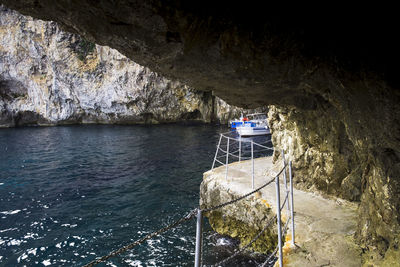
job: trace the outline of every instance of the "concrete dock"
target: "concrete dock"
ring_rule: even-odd
[[[295,233],[296,247],[292,246],[290,240],[291,235],[287,233],[283,253],[284,266],[361,266],[361,250],[355,243],[353,237],[356,227],[356,216],[357,205],[340,199],[327,199],[317,194],[294,189]],[[229,164],[228,169],[228,177],[225,176],[226,167],[222,166],[204,173],[204,178],[201,188],[201,203],[202,207],[213,206],[243,195],[251,191],[251,161],[243,161]],[[276,200],[275,183],[272,183],[258,193],[243,200],[244,204],[232,204],[233,207],[222,210],[224,221],[229,221],[224,217],[232,217],[237,222],[243,222],[244,228],[251,227],[262,229],[261,221],[270,218],[276,213]],[[259,187],[275,176],[282,167],[282,164],[273,164],[272,157],[255,159],[255,188]],[[233,225],[226,225],[215,230],[225,229],[223,234],[231,233],[240,239],[241,235],[237,233],[241,229],[228,229],[237,227]],[[284,199],[286,191],[281,178],[281,203]],[[289,218],[285,207],[282,211],[282,218],[284,222]],[[255,208],[261,204],[265,205],[265,209]],[[264,242],[273,241],[270,239]],[[264,217],[259,213],[264,213]],[[272,227],[276,228],[276,223]]]

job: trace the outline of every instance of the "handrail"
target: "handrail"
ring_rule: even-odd
[[[243,139],[241,136],[239,139],[232,137],[226,135],[232,134],[232,132],[227,132],[219,134],[228,139],[230,139],[234,141],[238,141],[240,140],[241,142],[245,142],[249,143],[253,141],[251,140]],[[268,140],[266,143],[269,142]]]
[[[218,160],[214,160],[223,165],[224,165],[226,164]]]
[[[279,266],[282,266],[283,262],[283,254],[282,241],[287,233],[288,228],[290,223],[292,235],[291,242],[294,246],[294,220],[293,193],[292,170],[292,162],[286,160],[283,149],[281,154],[283,161],[283,166],[275,176],[275,177],[262,186],[254,190],[254,153],[259,153],[259,151],[254,151],[254,145],[263,148],[262,151],[268,150],[269,152],[274,150],[273,147],[267,147],[256,142],[247,140],[250,145],[251,150],[246,153],[251,153],[251,157],[243,157],[242,154],[247,152],[243,152],[241,143],[243,140],[225,136],[224,134],[221,134],[217,148],[217,152],[214,161],[215,161],[223,165],[226,171],[225,176],[228,177],[229,157],[239,158],[239,163],[241,159],[251,159],[252,177],[252,191],[245,195],[214,207],[204,209],[203,212],[209,212],[226,206],[232,204],[253,194],[275,181],[276,193],[276,216],[275,214],[278,236],[278,245],[274,251],[262,265],[265,266],[272,257],[277,253]],[[238,250],[225,259],[211,266],[218,266],[229,261],[236,256],[242,250]],[[239,141],[239,150],[232,152],[229,151],[230,147],[229,145],[231,140]],[[269,222],[252,240],[246,247],[257,240],[270,224]],[[281,218],[281,213],[284,209],[286,205],[287,209],[288,215],[285,223]],[[220,148],[222,139],[226,139],[226,151]],[[226,156],[226,163],[221,162],[216,158],[221,158]],[[284,186],[280,187],[280,177],[282,177],[283,183]],[[281,203],[281,188],[284,192],[283,196],[283,200]],[[218,156],[219,151],[225,152],[225,154]],[[199,262],[199,257],[197,254],[197,265]],[[236,155],[237,151],[240,154]]]
[[[111,257],[115,257],[141,244],[150,239],[178,226],[183,223],[189,221],[197,215],[196,234],[195,261],[195,266],[202,266],[201,262],[202,254],[202,223],[203,213],[210,212],[235,203],[248,197],[263,189],[275,181],[276,193],[277,214],[269,219],[261,231],[247,244],[243,247],[237,250],[229,257],[213,265],[218,266],[229,261],[256,242],[273,222],[276,218],[278,231],[278,245],[274,251],[261,266],[266,266],[271,258],[279,252],[279,266],[283,266],[282,242],[291,221],[292,238],[291,241],[293,246],[295,241],[293,194],[292,167],[292,161],[286,161],[284,152],[282,150],[283,166],[276,176],[256,189],[254,189],[254,178],[252,182],[253,190],[246,194],[226,202],[213,207],[209,207],[205,209],[198,208],[191,211],[186,215],[182,217],[178,220],[133,242],[113,251],[107,255],[94,259],[83,267],[91,267],[100,263],[108,261]],[[212,168],[213,170],[215,162],[222,164],[226,167],[226,176],[227,176],[229,161],[229,155],[237,157],[235,154],[237,152],[241,153],[241,145],[238,151],[229,152],[229,141],[233,138],[227,137],[226,151],[220,148],[222,138],[226,137],[221,133]],[[279,178],[283,173],[286,192],[282,207],[280,201],[280,183]],[[284,208],[286,204],[288,208],[288,218],[282,230],[281,212]],[[254,153],[253,148],[254,144],[259,145],[253,141],[249,141],[251,144],[253,179],[254,177]],[[289,174],[289,181],[290,185],[288,190],[286,176],[287,170]],[[226,155],[218,156],[219,150],[226,152]],[[225,163],[216,158],[226,157]],[[239,153],[239,162],[242,155]],[[240,138],[238,143],[241,144]]]
[[[217,148],[226,154],[227,152],[227,151],[222,149],[222,148],[219,147]]]
[[[275,150],[271,147],[267,147],[262,145],[255,142],[253,142],[255,146],[256,145],[263,148],[271,150]]]
[[[254,174],[255,170],[254,163],[255,154],[260,155],[261,152],[270,153],[274,151],[271,140],[264,142],[255,142],[254,140],[250,140],[228,136],[230,133],[221,133],[217,147],[212,169],[213,171],[216,162],[224,166],[226,179],[228,179],[229,161],[232,163],[236,160],[240,162],[243,160],[251,160],[251,169],[252,189],[254,189]],[[283,237],[286,233],[289,223],[291,220],[292,242],[294,245],[294,231],[293,194],[292,171],[291,161],[286,161],[284,151],[282,151],[283,166],[274,178],[276,186],[277,196],[277,217],[278,237],[279,241],[275,253],[279,252],[279,263],[282,264],[282,241]],[[286,205],[287,209],[288,217],[283,230],[282,227],[282,223],[280,214]],[[281,188],[285,191],[283,202],[280,202],[280,193],[279,178],[282,174],[283,178],[283,182],[284,186]],[[217,159],[226,157],[226,162],[224,163]],[[231,203],[225,203],[217,206],[218,208]],[[288,187],[287,174],[288,172],[289,178],[290,186]],[[225,262],[235,256],[234,255],[221,262]],[[233,145],[238,145],[238,150],[234,149]],[[244,158],[244,155],[248,154],[252,155]],[[226,150],[222,149],[221,146],[226,146]],[[224,155],[218,155],[221,151]],[[238,201],[233,199],[232,203]],[[262,149],[255,150],[255,147]],[[245,142],[245,146],[241,145]],[[271,143],[271,147],[267,145]],[[251,194],[255,192],[254,191],[249,193]],[[229,150],[234,150],[233,152]],[[265,262],[263,266],[267,263]]]
[[[256,142],[253,140],[242,139],[241,137],[237,138],[227,136],[233,132],[227,132],[225,133],[221,133],[220,136],[215,155],[211,170],[213,170],[215,166],[215,163],[218,163],[225,167],[226,179],[228,179],[229,161],[232,163],[236,161],[247,160],[251,160],[252,169],[251,173],[252,181],[252,187],[254,190],[254,163],[255,155],[258,157],[263,156],[262,153],[270,153],[274,151],[273,147],[262,145],[263,144],[273,143],[270,139],[265,142]],[[230,151],[232,144],[238,144],[238,148],[232,152]],[[285,187],[287,190],[286,175],[286,171],[284,174]],[[242,145],[242,143],[250,144],[250,148],[245,146]],[[225,158],[225,163],[217,159]],[[286,168],[287,164],[284,159],[284,168]],[[259,150],[253,148],[259,147],[264,149]],[[221,147],[226,145],[226,150]],[[226,140],[226,143],[221,141]],[[229,142],[233,140],[235,142]],[[243,156],[249,154],[249,156]]]
[[[254,190],[254,158],[256,157],[265,156],[269,153],[274,152],[274,147],[265,145],[269,143],[271,144],[273,143],[269,140],[265,142],[256,142],[253,140],[249,140],[241,138],[242,137],[237,138],[231,137],[232,132],[227,132],[225,133],[221,133],[214,158],[211,170],[213,170],[217,163],[225,167],[225,175],[228,180],[229,164],[229,160],[231,164],[236,161],[251,160],[252,168],[251,175],[252,183],[252,187]],[[221,159],[225,157],[225,163],[217,159]],[[242,145],[244,142],[246,146]],[[260,149],[254,149],[256,148],[262,148]],[[264,155],[261,153],[267,153]]]

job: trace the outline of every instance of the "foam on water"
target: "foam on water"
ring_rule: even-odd
[[[50,259],[45,259],[47,260],[43,260],[42,263],[44,266],[52,265],[51,264],[51,263]]]
[[[210,168],[218,139],[219,128],[208,126],[197,126],[161,125],[152,127],[136,126],[97,126],[0,129],[0,222],[0,266],[26,265],[31,266],[80,266],[94,259],[142,237],[180,218],[199,204],[199,188],[203,172]],[[195,221],[189,221],[108,262],[106,266],[189,266],[193,264],[195,237]],[[211,264],[224,255],[217,247],[217,241],[208,237],[214,234],[206,223],[204,237],[207,244],[205,259]]]
[[[8,211],[4,211],[0,212],[1,214],[8,215],[16,214],[22,211],[18,209],[16,210]]]

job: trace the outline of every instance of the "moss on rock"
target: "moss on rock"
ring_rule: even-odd
[[[244,247],[260,232],[275,214],[266,200],[262,198],[262,194],[258,193],[232,204],[205,214],[208,218],[211,226],[214,230],[220,234],[229,236],[240,241],[240,246]],[[203,209],[216,206],[222,203],[228,202],[241,196],[242,194],[241,190],[236,190],[226,187],[229,183],[225,183],[225,179],[220,180],[220,175],[216,172],[206,172],[202,183],[200,187],[200,207]],[[275,219],[268,228],[249,248],[255,252],[266,253],[270,252],[277,246],[277,231]]]
[[[217,232],[224,235],[227,235],[233,238],[240,240],[240,246],[243,247],[250,243],[253,238],[259,233],[261,229],[254,225],[250,225],[236,218],[228,216],[224,216],[222,212],[214,211],[207,214],[211,227]],[[277,234],[269,228],[249,247],[256,252],[267,253],[272,251],[276,247],[277,241]]]

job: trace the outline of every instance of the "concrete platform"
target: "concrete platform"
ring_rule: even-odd
[[[283,252],[284,260],[284,266],[361,266],[361,250],[354,242],[353,237],[356,227],[356,213],[357,205],[340,199],[327,199],[317,194],[294,189],[295,226],[295,234],[296,248],[290,245],[290,235],[288,233]],[[251,191],[251,161],[230,164],[228,170],[228,179],[225,178],[225,167],[221,166],[205,173],[202,188],[202,194],[201,204],[206,206],[210,199],[204,192],[218,188],[219,195],[228,194],[230,199],[243,195]],[[255,188],[259,187],[276,175],[283,164],[274,165],[271,157],[255,159]],[[271,213],[266,218],[276,213],[276,201],[275,182],[250,197],[253,206],[257,203],[264,203],[268,209],[267,213]],[[243,220],[247,221],[252,218],[242,218],[251,210],[246,206],[237,205],[230,216],[237,216],[237,220]],[[285,188],[281,182],[281,202],[285,195]],[[282,213],[282,218],[285,222],[288,217],[285,208]],[[219,201],[223,202],[224,197],[218,197]],[[239,210],[244,208],[249,210],[243,211]]]

